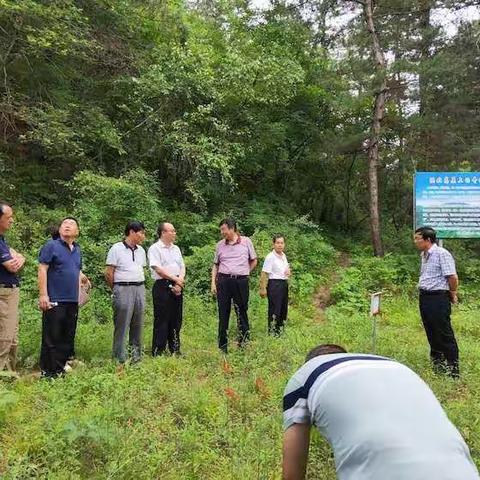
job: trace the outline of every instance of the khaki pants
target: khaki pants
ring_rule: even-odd
[[[18,340],[18,317],[19,295],[19,288],[0,288],[0,371],[6,369],[14,371],[16,367],[16,359]]]

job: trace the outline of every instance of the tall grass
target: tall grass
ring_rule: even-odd
[[[371,323],[365,311],[354,313],[334,306],[327,311],[326,320],[319,322],[315,310],[308,304],[300,304],[292,308],[285,334],[280,338],[267,337],[265,304],[253,293],[250,316],[254,338],[244,352],[234,348],[225,361],[216,348],[216,314],[214,304],[192,297],[187,299],[183,336],[184,358],[145,358],[141,364],[119,368],[109,359],[113,325],[82,321],[78,333],[77,352],[88,364],[65,377],[52,382],[27,379],[1,388],[1,452],[0,473],[4,479],[46,478],[51,479],[276,479],[280,478],[281,442],[281,398],[286,381],[301,363],[306,351],[315,344],[329,341],[343,344],[351,351],[368,352],[371,348]],[[479,405],[477,401],[480,386],[478,309],[459,307],[453,314],[461,349],[462,379],[458,382],[434,375],[429,366],[427,344],[419,321],[415,302],[409,298],[400,296],[387,300],[379,326],[377,348],[379,353],[397,358],[415,370],[429,383],[468,442],[476,462],[480,463]],[[309,478],[335,479],[331,449],[315,434],[309,465]],[[145,342],[148,347],[151,336],[151,316],[149,312]]]

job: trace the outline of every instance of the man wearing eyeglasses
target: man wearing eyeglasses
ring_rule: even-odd
[[[457,344],[451,324],[451,305],[458,302],[457,292],[458,286],[458,278],[453,256],[445,249],[436,244],[436,231],[429,227],[420,227],[415,231],[414,242],[417,249],[421,251],[421,269],[419,283],[419,301],[420,313],[430,347],[430,355],[434,368],[438,372],[444,372],[453,378],[459,378],[459,353]]]

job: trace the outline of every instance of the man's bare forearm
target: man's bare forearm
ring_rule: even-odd
[[[283,439],[283,480],[304,480],[306,475],[307,463],[309,450],[310,436],[310,425],[302,424],[295,424],[285,431]]]
[[[157,266],[153,266],[154,271],[160,276],[164,279],[169,280],[170,280],[175,283],[179,282],[183,284],[183,279],[181,276],[177,276],[169,273],[166,269]]]
[[[43,265],[39,265],[38,270],[38,283],[39,295],[42,296],[48,296],[47,283],[47,270]]]
[[[268,280],[268,276],[267,272],[262,271],[260,277],[260,290],[261,292],[266,290]]]
[[[452,275],[448,277],[449,288],[451,292],[456,292],[458,288],[459,283],[458,276],[456,275]]]

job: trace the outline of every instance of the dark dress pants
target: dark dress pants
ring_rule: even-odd
[[[270,334],[279,335],[282,331],[287,318],[288,308],[288,284],[287,280],[273,279],[269,279],[267,286],[268,310],[268,331]]]
[[[42,337],[40,361],[40,366],[42,373],[45,377],[55,377],[63,373],[67,361],[74,351],[74,345],[78,314],[78,303],[59,303],[58,305],[44,312],[42,316]]]
[[[457,344],[451,324],[451,305],[448,291],[436,294],[424,294],[420,293],[419,299],[420,311],[422,320],[430,347],[430,356],[435,368],[440,369],[445,369],[445,363],[447,368],[447,372],[454,376],[458,376],[459,372],[459,353]]]
[[[169,351],[173,354],[180,354],[180,332],[182,324],[183,308],[183,295],[175,295],[171,289],[172,283],[165,280],[157,280],[154,284],[152,290],[154,313],[154,320],[152,346],[152,355],[156,356],[164,353],[168,344]]]
[[[236,277],[219,274],[217,278],[217,298],[219,314],[218,342],[219,348],[225,352],[228,350],[228,328],[232,302],[234,307],[237,318],[238,332],[238,345],[242,347],[249,338],[249,323],[247,314],[249,297],[249,280],[248,276]]]

